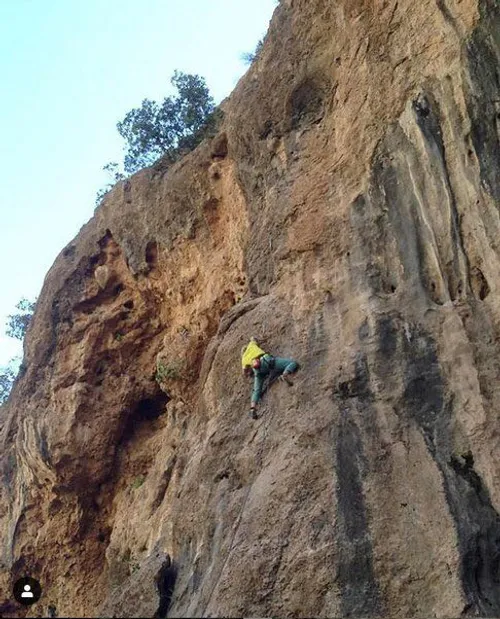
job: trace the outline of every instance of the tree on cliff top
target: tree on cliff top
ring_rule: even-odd
[[[11,366],[0,367],[0,405],[4,403],[7,399],[10,393],[14,381],[16,376],[16,372],[12,368]]]
[[[17,303],[16,308],[20,312],[8,316],[6,325],[7,327],[6,334],[16,339],[23,340],[35,309],[36,301],[30,301],[24,298]],[[4,403],[8,398],[19,369],[22,366],[20,358],[10,359],[9,365],[0,368],[0,405]]]
[[[177,90],[178,95],[166,97],[160,103],[145,98],[140,107],[130,110],[123,120],[117,124],[117,129],[126,142],[126,152],[124,160],[124,171],[129,174],[151,165],[162,156],[169,154],[173,161],[178,158],[180,152],[193,149],[202,141],[213,118],[215,105],[203,78],[196,75],[189,75],[176,71],[170,82]]]
[[[222,112],[216,108],[204,79],[196,75],[190,75],[175,71],[171,82],[177,90],[178,95],[164,98],[160,103],[145,98],[140,107],[132,109],[116,127],[126,142],[123,172],[117,162],[110,162],[102,168],[110,175],[110,181],[96,193],[96,207],[100,204],[104,197],[116,183],[126,178],[126,174],[131,174],[154,163],[160,158],[166,156],[170,164],[176,161],[184,154],[192,150],[205,138],[215,134]]]

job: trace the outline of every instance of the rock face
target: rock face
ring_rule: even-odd
[[[27,612],[33,616],[142,616],[435,617],[500,615],[500,296],[500,11],[496,0],[283,0],[276,10],[263,51],[224,106],[226,114],[218,135],[166,171],[161,163],[117,185],[74,241],[63,250],[48,274],[26,342],[25,369],[1,415],[0,612],[5,617],[23,615],[8,593],[13,582],[26,573],[41,580],[44,597]],[[239,353],[250,336],[256,334],[266,351],[297,358],[302,365],[293,385],[275,384],[266,393],[257,422],[247,416],[251,386],[240,374]]]

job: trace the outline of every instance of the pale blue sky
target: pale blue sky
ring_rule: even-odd
[[[139,106],[143,98],[159,99],[171,93],[169,80],[175,69],[204,76],[216,102],[228,95],[246,69],[240,54],[253,50],[260,37],[264,34],[277,2],[271,0],[0,0],[0,66],[3,94],[0,100],[1,145],[0,150],[1,211],[0,244],[1,281],[0,310],[0,366],[22,351],[19,343],[3,335],[6,318],[21,297],[33,298],[39,293],[45,275],[59,252],[93,214],[96,191],[108,181],[101,167],[109,161],[123,161],[123,144],[115,125],[131,108]]]

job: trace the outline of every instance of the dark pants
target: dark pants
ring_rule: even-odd
[[[274,357],[274,372],[280,375],[284,373],[294,373],[298,368],[298,364],[295,360],[286,358]]]
[[[262,391],[262,396],[266,391],[286,370],[287,374],[296,372],[299,368],[299,364],[295,360],[291,359],[284,358],[274,357],[274,365],[269,374],[265,380]]]

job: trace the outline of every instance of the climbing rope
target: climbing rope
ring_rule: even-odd
[[[242,515],[246,506],[255,478],[249,485],[242,503],[242,506],[235,524],[228,552],[218,576],[212,588],[202,616],[206,617],[206,611],[210,603],[216,587],[219,583],[233,549],[234,541],[241,522]],[[258,472],[260,470],[262,463],[263,450],[268,434],[268,428],[274,415],[275,409],[274,407],[271,414],[267,417],[259,447],[256,457],[256,467]]]

